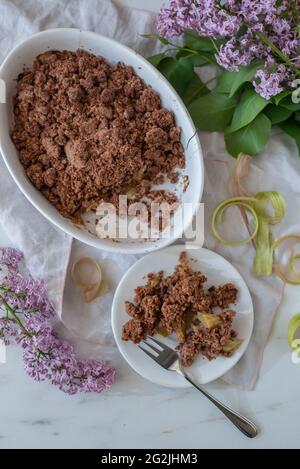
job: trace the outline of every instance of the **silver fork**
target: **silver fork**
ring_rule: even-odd
[[[181,361],[176,351],[175,351],[163,343],[157,340],[152,337],[148,337],[147,340],[142,341],[151,351],[151,352],[140,345],[138,347],[142,350],[157,363],[164,368],[171,371],[175,371],[182,376],[213,403],[239,430],[249,438],[253,438],[257,435],[258,431],[257,427],[250,421],[235,411],[223,404],[198,385],[186,371],[182,365]]]

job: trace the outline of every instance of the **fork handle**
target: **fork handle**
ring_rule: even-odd
[[[193,380],[184,370],[180,370],[182,375],[184,376],[187,381],[191,383],[194,387],[210,400],[221,412],[245,435],[250,438],[254,438],[258,434],[258,430],[256,426],[249,420],[220,402],[220,401],[215,398],[205,390],[198,385]]]

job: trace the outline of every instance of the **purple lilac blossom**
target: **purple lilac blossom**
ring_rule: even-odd
[[[56,313],[50,302],[43,282],[35,280],[29,275],[20,275],[19,264],[23,258],[22,252],[14,249],[6,248],[0,250],[0,265],[8,267],[8,272],[2,280],[0,287],[0,305],[4,314],[0,319],[0,337],[7,345],[12,342],[19,344],[23,350],[24,369],[29,376],[37,381],[48,380],[61,390],[71,395],[81,392],[101,392],[110,388],[115,381],[115,369],[111,367],[104,361],[88,360],[78,360],[71,344],[59,338],[50,321]]]
[[[225,69],[236,71],[242,66],[250,64],[254,60],[258,59],[262,61],[262,65],[257,74],[254,84],[256,91],[264,97],[276,95],[292,82],[299,67],[300,45],[299,25],[300,9],[300,0],[246,0],[171,0],[167,8],[162,9],[157,20],[157,27],[160,34],[166,37],[179,36],[185,29],[192,29],[202,36],[207,36],[225,39],[216,57],[217,63]],[[271,42],[288,59],[285,60],[274,52],[274,48],[269,47],[263,40],[261,35]],[[278,69],[284,62],[286,66],[284,71]],[[246,31],[241,34],[241,25],[246,26]]]
[[[17,249],[13,248],[1,248],[0,251],[0,260],[2,264],[8,267],[12,270],[17,270],[19,265],[19,264],[23,258],[23,256],[22,252]]]
[[[258,93],[263,97],[268,100],[273,96],[278,94],[285,89],[281,86],[282,81],[284,80],[286,75],[285,71],[285,67],[282,65],[278,67],[278,71],[271,73],[266,70],[259,70],[256,72],[255,79],[253,82],[254,87],[257,93]]]
[[[227,35],[231,36],[237,32],[241,24],[240,19],[236,16],[230,14],[224,9],[220,7],[219,3],[214,0],[171,0],[167,8],[162,8],[157,20],[157,27],[160,34],[166,37],[172,37],[180,35],[186,29],[193,29],[203,36],[222,37]]]

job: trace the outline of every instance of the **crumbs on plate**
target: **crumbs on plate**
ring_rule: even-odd
[[[236,302],[238,292],[236,287],[231,282],[205,289],[204,283],[208,280],[201,272],[192,270],[189,265],[186,252],[181,252],[179,262],[172,274],[167,276],[163,271],[156,273],[149,273],[146,285],[135,288],[134,303],[126,301],[125,306],[127,314],[132,318],[123,326],[122,339],[126,341],[130,340],[136,344],[147,337],[156,334],[167,336],[175,333],[179,343],[177,347],[184,366],[190,366],[197,355],[201,354],[210,360],[214,359],[220,356],[231,356],[240,345],[241,341],[236,338],[236,333],[231,326],[236,312],[228,307]]]

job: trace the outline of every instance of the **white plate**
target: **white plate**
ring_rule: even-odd
[[[116,342],[122,355],[133,369],[145,378],[158,384],[170,387],[190,387],[189,383],[177,373],[165,370],[153,361],[134,344],[121,340],[122,328],[123,324],[130,319],[125,311],[124,304],[126,300],[132,301],[135,288],[139,285],[146,284],[145,276],[150,272],[156,272],[163,270],[168,274],[172,273],[178,261],[179,253],[186,249],[184,245],[175,245],[154,253],[149,254],[138,261],[130,268],[121,281],[115,293],[112,309],[112,326]],[[216,285],[228,282],[234,283],[239,290],[237,302],[234,306],[237,314],[234,320],[233,327],[243,341],[239,349],[230,357],[219,357],[213,361],[209,361],[200,355],[189,369],[190,373],[195,377],[200,384],[205,384],[218,378],[227,372],[240,360],[248,345],[253,330],[253,307],[251,297],[247,286],[238,271],[226,260],[219,255],[203,248],[198,250],[191,249],[187,251],[190,258],[196,261],[191,260],[191,266],[196,270],[201,270],[208,278],[206,286]],[[176,347],[176,340],[158,336],[156,337],[172,347]]]
[[[65,232],[85,243],[98,248],[131,254],[136,253],[146,253],[166,246],[182,236],[182,227],[172,225],[171,235],[167,238],[161,237],[158,241],[127,238],[117,243],[111,239],[100,239],[86,228],[78,227],[69,220],[63,217],[31,183],[27,177],[18,157],[18,153],[10,137],[10,131],[13,125],[12,97],[16,94],[16,79],[25,67],[31,68],[34,58],[39,54],[48,50],[69,50],[74,51],[80,48],[104,57],[112,64],[121,61],[133,67],[136,73],[160,94],[162,105],[174,113],[177,125],[182,129],[182,143],[185,149],[186,163],[185,171],[181,170],[181,175],[189,176],[189,185],[186,191],[181,193],[180,203],[192,204],[193,212],[187,209],[183,214],[183,230],[187,229],[191,222],[203,192],[203,162],[201,146],[192,120],[179,96],[167,80],[144,58],[126,46],[116,41],[92,32],[77,29],[60,28],[41,32],[28,38],[12,50],[0,67],[0,78],[6,83],[6,103],[0,103],[0,150],[8,169],[19,188],[33,205],[49,220]]]

